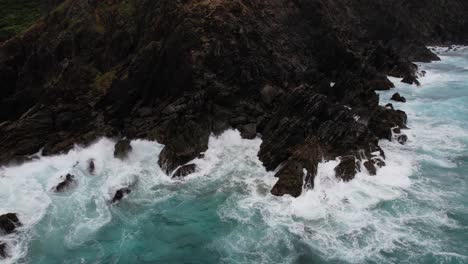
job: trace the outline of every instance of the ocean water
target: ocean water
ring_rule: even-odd
[[[157,167],[157,156],[163,146],[153,142],[140,140],[131,142],[134,150],[127,161],[113,159],[113,140],[103,138],[88,148],[77,147],[66,155],[47,157],[16,167],[4,167],[0,169],[0,213],[17,212],[23,224],[18,233],[0,238],[9,244],[8,252],[12,257],[0,263],[39,263],[43,264],[66,263],[468,263],[468,48],[455,51],[438,50],[443,61],[419,65],[426,73],[419,87],[407,85],[394,78],[396,89],[380,93],[381,104],[386,104],[393,93],[397,91],[408,99],[407,103],[392,102],[394,106],[407,112],[409,119],[408,142],[404,146],[395,142],[380,141],[387,155],[387,166],[379,170],[377,176],[369,176],[363,169],[351,183],[338,182],[332,173],[337,161],[320,163],[314,190],[304,192],[299,198],[271,196],[269,191],[276,181],[271,172],[266,172],[257,157],[261,139],[243,140],[237,131],[227,131],[219,137],[211,137],[205,157],[194,161],[202,170],[182,181],[172,181]],[[58,195],[50,191],[66,173],[74,174],[79,183],[71,190]],[[118,205],[109,205],[108,201],[116,190],[131,183],[135,190]],[[86,169],[89,159],[95,159],[96,170],[93,176]]]

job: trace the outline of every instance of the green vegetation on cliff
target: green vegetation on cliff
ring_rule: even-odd
[[[0,41],[3,41],[24,30],[33,24],[41,15],[41,0],[0,0]]]

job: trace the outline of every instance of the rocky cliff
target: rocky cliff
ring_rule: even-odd
[[[0,44],[0,163],[20,161],[42,149],[43,154],[49,155],[67,151],[76,143],[87,144],[102,136],[152,139],[166,145],[159,157],[159,165],[169,174],[206,150],[209,136],[231,128],[238,128],[246,139],[261,133],[263,140],[259,156],[268,170],[273,170],[282,165],[277,174],[279,181],[272,191],[274,195],[299,195],[304,185],[312,188],[317,164],[320,160],[341,157],[341,164],[336,168],[337,176],[345,180],[352,179],[360,162],[364,162],[369,172],[384,164],[385,155],[378,145],[378,139],[392,139],[392,128],[405,128],[406,116],[404,112],[379,106],[376,91],[394,87],[385,75],[401,77],[407,82],[417,84],[417,67],[409,61],[429,61],[439,59],[424,46],[430,44],[468,43],[468,2],[461,0],[218,0],[66,0],[49,12],[26,31]]]

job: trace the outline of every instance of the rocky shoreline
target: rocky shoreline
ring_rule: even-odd
[[[136,1],[110,0],[105,2],[78,0],[63,2],[26,31],[0,44],[0,163],[22,162],[41,150],[44,156],[67,152],[75,144],[88,144],[103,136],[121,139],[146,138],[164,144],[158,163],[168,175],[184,176],[197,169],[188,163],[207,149],[209,136],[233,128],[238,129],[244,138],[251,139],[261,134],[263,142],[258,156],[268,171],[277,169],[278,182],[271,191],[273,195],[300,195],[304,186],[311,189],[319,161],[340,158],[341,162],[335,169],[336,175],[344,181],[352,180],[361,162],[371,175],[385,163],[385,154],[377,143],[381,139],[392,140],[394,132],[406,129],[406,114],[402,111],[380,106],[376,90],[392,89],[393,85],[386,76],[400,77],[405,82],[417,85],[418,69],[412,61],[431,61],[439,58],[425,47],[430,44],[468,43],[468,4],[464,1],[367,1],[353,2],[345,0],[326,1],[308,0],[165,1]],[[402,133],[399,143],[405,141]]]

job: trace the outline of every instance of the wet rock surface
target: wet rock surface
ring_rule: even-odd
[[[114,157],[122,160],[126,159],[131,151],[132,151],[132,148],[130,140],[124,139],[126,140],[120,140],[115,144],[114,151]]]
[[[129,187],[125,187],[125,188],[118,189],[114,194],[113,199],[112,197],[111,203],[114,204],[119,202],[124,198],[129,195],[132,191]]]
[[[173,178],[182,178],[189,175],[193,173],[197,170],[197,166],[194,164],[188,164],[182,166],[175,171],[172,177]]]
[[[396,93],[392,95],[391,100],[399,102],[404,102],[402,103],[406,102],[406,98],[401,96],[399,93]]]
[[[353,179],[358,171],[359,171],[360,165],[360,161],[357,160],[355,156],[347,155],[349,156],[344,156],[340,158],[340,163],[335,168],[336,177],[341,179],[344,181],[349,181]]]
[[[63,153],[77,144],[87,145],[102,136],[150,139],[165,145],[157,163],[169,175],[207,150],[209,136],[218,134],[229,128],[238,128],[244,138],[252,138],[261,133],[263,142],[258,156],[268,170],[274,170],[281,164],[286,164],[273,193],[299,195],[304,184],[304,173],[295,168],[301,167],[310,173],[308,183],[314,178],[317,164],[322,158],[328,160],[350,155],[357,157],[361,152],[368,160],[373,152],[380,150],[378,140],[383,138],[392,140],[392,127],[406,128],[406,116],[404,112],[379,106],[379,99],[374,90],[392,89],[393,85],[386,75],[403,78],[405,82],[417,84],[417,66],[410,61],[429,61],[439,59],[425,47],[430,44],[468,43],[468,2],[459,0],[448,1],[410,0],[321,1],[317,0],[227,1],[172,1],[131,1],[127,12],[117,12],[121,0],[106,1],[99,5],[93,0],[66,1],[22,34],[0,44],[0,75],[2,82],[0,93],[0,164],[19,160],[42,149],[44,155]],[[129,152],[129,142],[123,142],[116,150],[116,157],[124,159]]]
[[[0,241],[0,259],[4,259],[8,257],[10,256],[7,253],[7,244],[3,242]]]
[[[21,223],[15,213],[7,213],[9,214],[0,215],[0,232],[5,234],[9,234],[14,232],[17,227],[21,226]]]
[[[64,192],[68,190],[74,186],[77,183],[74,175],[70,174],[68,174],[66,175],[61,177],[62,179],[62,180],[58,185],[53,188],[54,191],[58,193]]]

